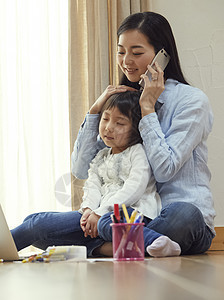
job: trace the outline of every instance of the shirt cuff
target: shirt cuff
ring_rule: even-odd
[[[160,125],[157,114],[155,112],[150,114],[149,114],[145,116],[140,120],[139,125],[139,130],[143,139],[147,136],[152,132],[158,132],[156,133],[160,136],[162,134]]]
[[[85,126],[86,129],[92,129],[90,130],[95,129],[93,130],[98,129],[99,123],[99,114],[90,114],[88,113],[85,118],[82,124],[81,123],[81,128],[83,128]]]
[[[160,140],[164,138],[164,133],[163,133],[159,122],[158,117],[156,113],[152,113],[148,115],[143,117],[140,121],[139,124],[139,131],[141,135],[143,142],[143,143],[147,148],[145,149],[151,149],[152,145],[154,145],[155,141],[159,138]],[[146,151],[147,157],[149,157],[149,153],[147,152],[148,150]]]

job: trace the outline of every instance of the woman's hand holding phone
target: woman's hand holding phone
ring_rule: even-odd
[[[144,88],[142,94],[140,98],[140,104],[142,115],[142,117],[151,113],[155,112],[155,104],[157,100],[165,88],[164,79],[164,73],[163,71],[157,62],[155,62],[155,67],[153,68],[149,64],[148,69],[151,74],[152,79],[151,82],[146,74],[141,75],[141,77],[144,81]]]
[[[98,114],[101,112],[102,108],[105,103],[109,98],[111,96],[114,94],[122,92],[131,91],[136,91],[134,88],[123,85],[113,86],[114,85],[109,85],[105,90],[95,102],[91,107],[89,111],[90,114]]]

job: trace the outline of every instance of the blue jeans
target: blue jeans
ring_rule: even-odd
[[[84,237],[84,234],[80,226],[80,222],[81,214],[76,211],[71,211],[69,212],[45,212],[32,214],[25,218],[22,224],[17,227],[11,231],[14,240],[18,251],[28,246],[32,245],[41,249],[45,250],[48,246],[73,245],[83,245],[87,247],[87,253],[88,257],[91,257],[93,251],[105,242],[99,237],[95,238],[88,237]]]
[[[72,245],[83,245],[87,247],[87,253],[89,258],[93,255],[93,251],[100,246],[106,241],[112,241],[112,234],[110,213],[106,214],[99,219],[98,226],[99,237],[95,238],[85,237],[80,226],[81,213],[74,211],[61,213],[59,212],[50,212],[36,213],[28,216],[23,223],[11,231],[13,237],[18,251],[28,246],[33,245],[44,250],[49,246]],[[209,249],[214,236],[210,230],[206,225],[200,210],[191,204],[180,202],[176,202],[164,207],[158,217],[151,221],[145,217],[143,221],[145,223],[144,232],[144,236],[145,248],[161,235],[166,235],[181,246],[181,254],[195,254],[202,253]],[[129,216],[133,209],[128,207]]]
[[[145,217],[143,221],[145,224],[143,231],[145,248],[153,242],[157,238],[162,235],[168,236],[172,240],[176,242],[181,246],[181,255],[196,254],[202,253],[208,250],[214,237],[214,235],[204,221],[203,215],[197,207],[191,204],[184,202],[174,202],[163,208],[159,216],[152,220]],[[98,231],[101,238],[106,241],[112,241],[112,229],[110,225],[111,221],[110,216],[111,212],[101,217],[98,223]],[[129,216],[133,210],[132,208],[128,208]]]

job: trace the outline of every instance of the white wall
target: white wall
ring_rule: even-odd
[[[224,127],[223,123],[224,117],[224,27],[224,0],[151,0],[152,11],[157,12],[165,16],[171,24],[176,40],[182,66],[185,75],[188,81],[194,86],[196,86],[203,90],[209,97],[215,118],[213,130],[208,141],[209,155],[209,167],[212,173],[212,177],[211,186],[213,194],[217,216],[215,220],[215,226],[224,226]]]

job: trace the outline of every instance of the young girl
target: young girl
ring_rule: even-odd
[[[100,136],[104,142],[108,147],[101,150],[92,161],[88,174],[88,178],[85,183],[83,201],[79,211],[63,213],[51,212],[33,214],[27,217],[21,225],[11,231],[18,250],[23,248],[32,244],[37,247],[44,249],[52,245],[87,245],[88,256],[92,256],[95,249],[95,254],[100,254],[99,247],[104,244],[103,235],[108,235],[108,227],[111,233],[110,223],[111,223],[110,215],[113,210],[114,203],[122,204],[126,204],[129,214],[135,209],[144,215],[144,222],[148,223],[159,214],[160,208],[160,198],[156,193],[155,180],[151,172],[142,144],[142,140],[138,130],[138,126],[141,116],[139,102],[140,92],[125,92],[127,93],[116,94],[109,98],[102,109],[99,127]],[[179,250],[178,245],[167,238],[165,239],[166,251],[166,256],[176,254]],[[149,246],[156,239],[163,236],[147,229],[145,246]],[[97,226],[102,215],[105,218],[100,223],[100,234],[99,236]],[[147,237],[151,231],[150,238]],[[104,232],[104,227],[107,232]]]
[[[98,152],[90,165],[88,173],[88,178],[84,186],[84,193],[83,200],[79,212],[83,213],[81,220],[81,227],[85,233],[85,236],[90,235],[92,238],[98,236],[97,225],[99,218],[109,212],[109,221],[111,222],[110,215],[113,210],[114,203],[121,205],[125,204],[127,208],[135,209],[142,213],[145,217],[152,219],[156,217],[160,210],[160,200],[158,194],[156,194],[155,181],[148,163],[145,152],[141,143],[142,141],[138,128],[138,124],[141,117],[139,102],[139,92],[126,92],[111,96],[102,109],[99,126],[99,132],[101,138],[107,147]]]

